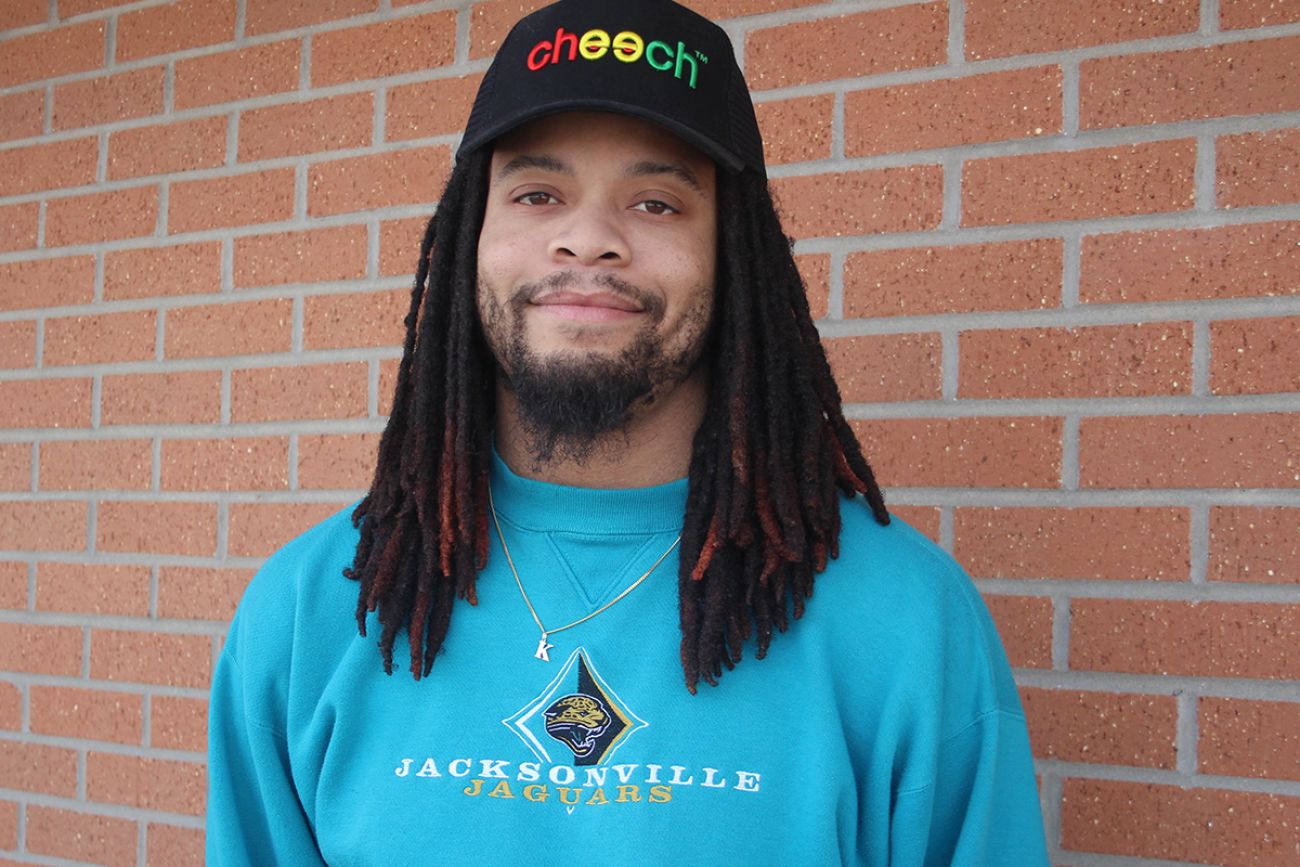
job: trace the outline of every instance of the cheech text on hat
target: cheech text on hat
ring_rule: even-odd
[[[762,142],[748,90],[726,33],[716,24],[670,0],[562,0],[522,19],[506,36],[479,89],[458,154],[470,152],[531,119],[568,110],[601,110],[641,117],[661,125],[707,153],[731,172],[749,168],[764,172]]]

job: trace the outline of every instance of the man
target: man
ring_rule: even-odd
[[[743,80],[721,28],[669,1],[564,0],[525,19],[509,34],[482,85],[450,180],[421,250],[397,392],[371,491],[360,504],[293,541],[266,564],[241,603],[213,686],[208,851],[211,863],[343,864],[488,863],[1031,865],[1047,863],[1024,721],[1005,658],[977,593],[953,561],[889,514],[847,424],[767,189],[758,129]],[[412,675],[384,676],[404,648]]]

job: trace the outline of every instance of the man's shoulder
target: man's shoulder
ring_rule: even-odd
[[[281,547],[257,571],[240,601],[234,627],[268,624],[284,625],[299,620],[315,611],[336,609],[340,596],[350,594],[355,597],[356,585],[344,577],[343,570],[351,565],[360,534],[350,519],[355,506],[349,506],[309,529]]]

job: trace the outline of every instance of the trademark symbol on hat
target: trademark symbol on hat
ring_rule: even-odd
[[[695,50],[694,53],[697,58],[703,63],[707,64],[709,62],[708,58],[704,53],[699,50]]]

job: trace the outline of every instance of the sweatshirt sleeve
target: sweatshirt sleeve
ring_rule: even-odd
[[[285,735],[260,721],[247,699],[246,680],[228,644],[220,660],[211,691],[209,730],[209,783],[206,828],[206,863],[211,867],[264,864],[291,864],[300,867],[325,865],[293,781]]]
[[[897,793],[891,820],[891,867],[994,867],[1044,867],[1048,864],[1041,814],[1024,717],[1004,709],[988,711],[938,746],[938,772],[930,785]]]

